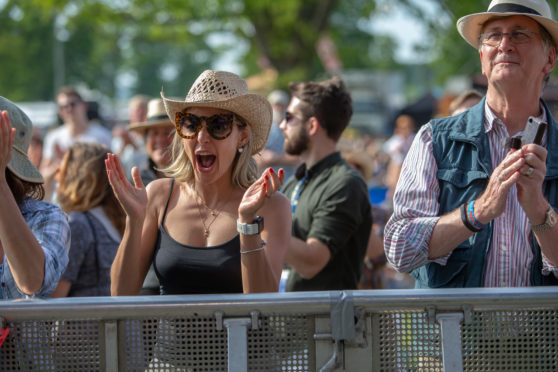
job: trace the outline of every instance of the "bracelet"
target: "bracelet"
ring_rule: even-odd
[[[461,215],[461,219],[466,228],[475,233],[481,231],[481,230],[473,226],[469,221],[467,217],[467,210],[466,212],[467,207],[467,203],[465,203],[461,205],[460,209]]]
[[[483,224],[479,221],[476,218],[474,214],[474,205],[475,201],[474,200],[470,202],[469,201],[468,208],[468,214],[467,214],[469,222],[476,228],[480,230],[479,231],[486,227],[488,225]]]
[[[240,250],[240,253],[243,254],[247,254],[256,252],[264,250],[267,243],[263,240],[261,240],[263,244],[262,245],[262,246],[257,248],[245,251]]]

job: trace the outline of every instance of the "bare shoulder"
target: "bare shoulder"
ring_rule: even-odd
[[[168,178],[162,178],[150,182],[146,188],[148,199],[148,203],[151,208],[157,209],[160,207],[165,205],[169,197],[172,179]],[[175,182],[174,188],[178,187],[177,186],[177,182]]]

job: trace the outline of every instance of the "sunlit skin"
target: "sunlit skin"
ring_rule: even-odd
[[[182,244],[200,247],[220,245],[229,241],[237,235],[236,226],[237,219],[243,223],[252,223],[256,216],[263,216],[266,226],[260,235],[240,235],[242,250],[255,249],[261,245],[261,239],[266,240],[265,252],[241,255],[243,289],[245,293],[277,290],[281,273],[287,242],[290,237],[290,204],[285,196],[276,192],[283,183],[284,174],[281,170],[278,175],[269,167],[247,190],[232,183],[231,177],[233,163],[239,148],[245,146],[251,135],[250,127],[240,128],[235,124],[230,135],[221,141],[210,136],[203,121],[202,128],[193,139],[182,139],[184,151],[193,166],[194,179],[190,181],[176,181],[163,226],[167,233],[176,241]],[[106,164],[110,182],[127,215],[126,229],[111,271],[112,284],[111,291],[112,295],[134,295],[139,292],[154,252],[158,229],[168,197],[171,180],[167,178],[155,180],[145,188],[136,167],[132,171],[134,186],[129,183],[116,156],[109,153]],[[210,116],[228,111],[211,108],[190,108],[189,112],[198,116]],[[217,211],[216,218],[210,214],[209,209]],[[210,224],[210,235],[203,234]]]
[[[288,105],[287,110],[288,115],[282,121],[279,126],[283,133],[284,139],[284,149],[286,153],[293,155],[300,155],[307,150],[308,135],[306,132],[304,117],[300,107],[303,103],[296,97],[293,97]]]
[[[173,126],[163,126],[161,127],[155,127],[147,129],[145,137],[145,148],[148,156],[155,164],[158,169],[163,168],[169,165],[171,160],[171,153],[170,148],[175,130]]]

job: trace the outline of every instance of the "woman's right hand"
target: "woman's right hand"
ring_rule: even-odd
[[[133,186],[126,177],[122,166],[118,159],[117,155],[109,153],[105,162],[109,181],[114,192],[122,207],[129,218],[144,220],[147,207],[147,192],[140,175],[139,169],[133,166],[132,175],[134,182]]]

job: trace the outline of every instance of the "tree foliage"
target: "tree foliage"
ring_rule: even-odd
[[[83,83],[112,97],[137,93],[156,95],[163,86],[168,95],[184,96],[187,88],[201,71],[212,66],[215,61],[234,54],[243,76],[255,75],[265,69],[275,69],[278,73],[277,86],[285,87],[288,81],[316,78],[326,73],[316,51],[316,42],[325,35],[333,41],[345,69],[404,69],[394,58],[396,44],[392,37],[371,33],[370,21],[378,3],[385,0],[207,0],[30,0],[24,1],[6,0],[0,11],[1,30],[0,35],[2,66],[0,70],[0,84],[13,100],[51,100],[57,87],[63,84]],[[391,4],[401,4],[413,16],[428,27],[429,42],[417,47],[417,51],[433,56],[433,76],[441,81],[454,74],[471,74],[480,71],[477,53],[459,37],[454,22],[459,16],[487,9],[488,0],[439,0],[440,13],[430,19],[416,0],[391,0]]]

